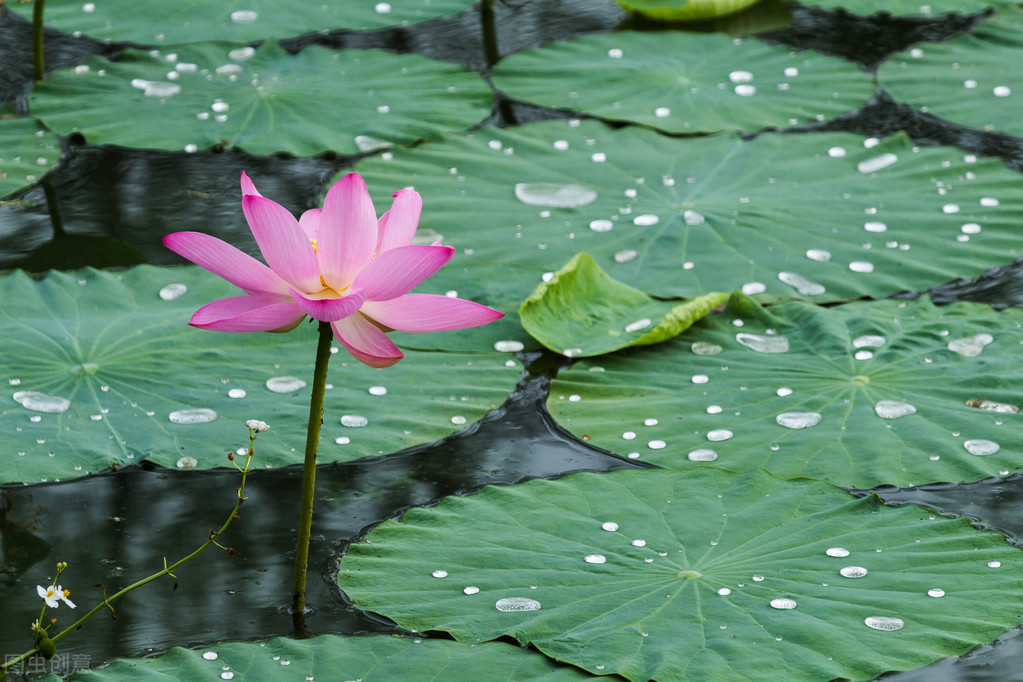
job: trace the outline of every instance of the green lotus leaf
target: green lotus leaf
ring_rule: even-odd
[[[45,10],[45,24],[70,34],[81,33],[100,40],[156,45],[165,45],[214,40],[248,42],[271,38],[281,38],[330,29],[373,29],[416,23],[440,16],[455,14],[471,6],[471,0],[392,0],[388,2],[367,2],[332,4],[308,0],[295,0],[285,7],[266,0],[229,0],[225,1],[187,0],[183,2],[150,4],[124,0],[106,0],[84,3],[78,0],[48,0]],[[8,3],[10,9],[30,19],[33,5],[15,1]]]
[[[583,357],[604,354],[626,347],[659,343],[680,333],[729,297],[726,293],[713,293],[698,297],[680,304],[652,299],[641,291],[612,279],[586,253],[579,253],[548,281],[540,284],[534,292],[522,305],[520,316],[525,330],[548,348],[572,357]]]
[[[754,39],[736,39],[726,34],[623,32],[585,36],[523,51],[501,61],[493,71],[494,86],[513,98],[545,106],[569,109],[610,120],[632,122],[674,133],[758,130],[767,127],[784,127],[833,117],[864,105],[876,91],[872,76],[848,61],[810,52],[794,52],[788,46],[769,45]]]
[[[29,118],[6,118],[0,115],[0,198],[5,197],[36,182],[60,160],[61,152],[59,140],[57,136],[41,128],[36,120]]]
[[[1023,134],[1023,120],[1020,115],[1019,99],[1023,94],[1023,75],[1016,66],[1023,44],[1023,9],[1007,10],[981,22],[975,31],[943,43],[919,45],[907,52],[890,57],[878,70],[878,81],[894,98],[940,118],[972,128],[1018,135]]]
[[[723,314],[706,317],[680,336],[657,347],[656,351],[634,349],[595,361],[577,363],[553,382],[548,408],[562,426],[604,448],[666,467],[684,467],[701,461],[743,472],[763,467],[779,476],[824,479],[846,487],[868,488],[882,484],[905,486],[941,481],[972,481],[1021,469],[1016,443],[1023,442],[1017,387],[1023,351],[1016,336],[1023,314],[1017,308],[998,313],[983,305],[963,303],[939,308],[928,300],[860,302],[827,309],[798,302],[772,307],[759,318],[745,314],[750,299],[737,295]]]
[[[98,56],[73,69],[56,72],[37,84],[31,99],[32,113],[58,134],[82,133],[89,143],[166,150],[200,149],[219,144],[237,146],[255,154],[283,152],[307,156],[332,151],[347,154],[436,136],[443,130],[467,128],[488,116],[493,95],[484,80],[463,68],[412,54],[398,55],[381,50],[347,50],[338,52],[313,45],[292,56],[271,40],[256,50],[229,43],[197,43],[160,54],[127,49],[116,62]]]
[[[316,337],[315,325],[304,323],[288,334],[228,334],[195,329],[186,324],[194,311],[209,301],[239,293],[235,287],[198,267],[160,268],[141,266],[118,274],[89,270],[71,274],[53,273],[37,283],[19,270],[0,276],[0,345],[4,350],[2,380],[9,393],[0,408],[0,425],[9,454],[0,468],[0,481],[35,481],[69,478],[144,459],[169,467],[202,468],[228,466],[225,452],[249,445],[244,421],[255,418],[268,422],[272,429],[258,438],[256,468],[302,462]],[[344,461],[390,452],[440,438],[500,405],[514,387],[521,369],[505,352],[408,352],[405,360],[385,371],[364,366],[340,350],[330,364],[319,455],[320,462]]]
[[[858,499],[828,484],[803,480],[783,482],[761,471],[741,475],[708,468],[688,471],[645,470],[573,475],[555,481],[537,480],[511,487],[488,487],[474,497],[448,497],[434,508],[409,510],[400,521],[387,521],[369,533],[366,542],[352,544],[339,566],[338,583],[358,607],[384,614],[406,629],[448,631],[457,641],[475,643],[508,636],[595,674],[619,673],[632,680],[871,679],[886,671],[911,669],[987,642],[1018,623],[1023,555],[999,534],[975,530],[966,519],[937,518],[918,507],[886,508],[874,495]]]
[[[474,647],[439,639],[416,639],[382,636],[340,637],[331,634],[307,639],[274,638],[265,642],[228,642],[193,650],[176,647],[156,658],[119,659],[101,669],[78,672],[69,678],[75,682],[115,682],[119,680],[192,680],[215,679],[256,680],[271,682],[290,680],[386,680],[409,679],[409,675],[435,679],[524,680],[530,679],[577,680],[590,678],[577,669],[559,665],[537,654],[504,643],[491,643]],[[221,673],[230,671],[234,675],[228,679]]]
[[[724,16],[741,11],[754,4],[760,0],[617,0],[618,4],[627,10],[655,20],[674,21],[705,20]]]
[[[803,296],[822,303],[869,296],[881,298],[903,290],[921,290],[1011,261],[1021,250],[1019,227],[1023,222],[1023,182],[997,159],[980,159],[951,148],[918,146],[901,134],[876,143],[851,134],[761,135],[749,142],[729,135],[674,140],[634,126],[614,129],[595,121],[548,121],[506,129],[484,128],[356,164],[383,212],[392,188],[413,185],[424,197],[421,229],[459,247],[449,268],[487,268],[505,296],[525,300],[547,272],[555,271],[579,251],[586,251],[613,278],[659,298],[695,297],[710,291],[762,292],[768,300]]]
[[[982,12],[990,8],[1006,7],[1015,4],[1012,0],[948,0],[923,4],[915,0],[892,0],[881,4],[873,0],[800,0],[801,5],[831,9],[841,8],[853,13],[863,15],[871,15],[882,11],[894,15],[920,15],[929,16],[950,13],[970,14]]]

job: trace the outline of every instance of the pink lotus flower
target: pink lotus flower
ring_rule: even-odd
[[[386,335],[385,331],[428,332],[460,329],[487,324],[504,314],[474,302],[440,295],[407,293],[450,261],[455,249],[444,245],[412,245],[422,205],[421,195],[412,190],[396,191],[391,209],[378,218],[362,177],[354,173],[346,175],[328,191],[322,209],[307,210],[298,221],[283,207],[261,195],[243,171],[241,179],[243,213],[268,266],[219,239],[199,232],[177,232],[163,238],[166,247],[241,288],[246,295],[215,300],[199,309],[188,322],[194,327],[230,332],[291,331],[307,316],[330,323],[335,337],[356,359],[373,367],[388,367],[405,356]]]

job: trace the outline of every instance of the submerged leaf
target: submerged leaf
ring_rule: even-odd
[[[520,313],[523,328],[548,348],[572,357],[583,357],[609,353],[626,347],[659,343],[682,332],[728,297],[726,293],[713,293],[697,297],[682,304],[656,300],[636,289],[613,279],[585,252],[578,254],[547,281],[540,284],[530,297],[523,302]]]
[[[353,543],[339,565],[338,584],[358,607],[381,613],[409,630],[445,630],[457,640],[474,643],[508,636],[595,674],[620,674],[633,680],[871,679],[886,671],[911,669],[987,642],[1019,621],[1018,598],[1023,555],[999,534],[975,530],[966,519],[936,518],[918,507],[885,508],[874,495],[858,499],[831,485],[803,480],[783,482],[761,471],[740,475],[709,468],[695,471],[636,471],[573,475],[554,481],[538,480],[511,487],[488,487],[473,497],[448,497],[434,508],[409,510],[400,521],[387,521],[370,532],[365,543]]]

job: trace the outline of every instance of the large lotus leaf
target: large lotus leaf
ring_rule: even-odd
[[[128,49],[116,62],[96,56],[76,68],[57,72],[37,84],[32,96],[32,113],[61,135],[79,131],[89,143],[172,150],[204,148],[216,144],[234,145],[256,154],[283,152],[309,156],[330,150],[347,154],[386,144],[404,144],[448,130],[470,127],[488,115],[493,95],[484,80],[461,67],[411,54],[399,55],[381,50],[347,50],[339,52],[313,45],[292,56],[273,40],[254,50],[229,43],[205,43],[178,46],[173,52],[158,54]]]
[[[520,316],[524,328],[547,348],[572,357],[583,357],[604,354],[626,347],[659,343],[680,333],[727,299],[729,294],[716,292],[679,303],[655,300],[640,291],[612,279],[585,253],[580,253],[548,280],[540,284],[531,296],[521,305]]]
[[[704,318],[679,337],[657,347],[656,352],[638,349],[579,364],[561,374],[551,387],[550,411],[565,428],[605,448],[670,468],[710,461],[732,470],[749,471],[762,466],[779,476],[824,479],[843,486],[865,488],[886,484],[904,486],[941,481],[977,480],[1023,468],[1019,445],[1023,439],[1018,392],[1023,356],[1018,334],[1023,312],[1013,309],[998,313],[983,305],[966,303],[937,308],[929,300],[864,302],[826,309],[794,301],[764,312],[741,295],[732,298],[725,313]]]
[[[998,131],[1015,135],[1023,134],[1019,100],[1023,95],[1023,75],[1017,67],[1023,48],[1023,11],[1013,8],[982,22],[974,32],[943,43],[921,45],[889,59],[878,70],[878,81],[894,98],[949,121],[977,129]]]
[[[872,76],[853,63],[811,52],[794,52],[788,46],[769,45],[754,39],[739,39],[717,33],[651,32],[618,32],[610,34],[590,35],[520,52],[501,61],[492,73],[496,88],[517,99],[546,106],[575,110],[610,120],[634,122],[674,133],[687,133],[784,127],[832,117],[864,105],[876,91]]]
[[[448,631],[460,642],[480,642],[507,635],[534,645],[548,655],[599,674],[619,673],[633,680],[789,680],[870,679],[885,671],[914,668],[987,642],[1020,620],[1023,555],[998,534],[977,531],[964,519],[935,518],[919,507],[888,508],[873,496],[857,499],[823,482],[779,480],[761,471],[742,475],[709,468],[695,471],[636,471],[575,475],[554,481],[534,481],[508,488],[489,487],[471,498],[450,497],[431,509],[415,509],[372,530],[365,543],[354,543],[340,563],[339,584],[358,607],[382,613],[407,629]]]
[[[357,164],[383,211],[392,188],[413,184],[424,197],[423,229],[432,230],[460,249],[449,267],[485,266],[504,287],[503,294],[525,300],[546,272],[555,271],[579,251],[585,251],[614,278],[657,297],[694,297],[709,291],[764,291],[772,298],[804,295],[819,301],[886,296],[901,290],[921,290],[959,277],[978,274],[1020,253],[1019,225],[1023,224],[1023,183],[997,159],[977,159],[953,148],[917,147],[905,136],[897,135],[868,148],[861,137],[848,134],[761,135],[749,142],[727,135],[675,140],[635,126],[615,130],[595,121],[549,121],[505,129],[485,128]]]
[[[394,0],[383,2],[326,3],[317,0],[294,0],[284,7],[279,3],[266,0],[233,0],[213,2],[206,0],[186,0],[182,2],[143,3],[132,0],[102,0],[98,2],[82,2],[78,0],[50,0],[46,3],[45,24],[68,33],[81,33],[100,40],[146,44],[171,44],[213,40],[248,42],[274,37],[281,38],[330,29],[372,29],[420,22],[435,17],[457,13],[470,6],[472,0]],[[14,1],[7,3],[9,8],[30,18],[33,5]]]
[[[882,11],[894,15],[936,15],[948,13],[978,13],[990,8],[1006,7],[1016,3],[1011,0],[950,0],[922,3],[918,0],[891,0],[882,4],[874,0],[799,0],[802,5],[832,9],[841,8],[860,15],[871,15]]]
[[[492,643],[472,647],[447,640],[433,639],[413,639],[384,636],[342,637],[324,635],[308,639],[275,638],[265,642],[229,642],[194,650],[176,647],[156,658],[119,659],[101,669],[78,672],[70,677],[74,682],[132,680],[186,680],[231,679],[236,681],[267,682],[298,680],[363,680],[367,682],[406,679],[436,679],[504,681],[543,679],[552,681],[589,679],[588,675],[572,667],[558,665],[542,656],[508,644]]]
[[[119,274],[88,270],[70,274],[53,273],[38,283],[17,270],[0,278],[0,346],[3,350],[3,381],[9,394],[0,410],[0,426],[7,454],[0,469],[1,481],[37,481],[72,477],[145,458],[162,465],[207,468],[228,465],[225,452],[248,444],[245,419],[267,420],[272,429],[258,438],[256,467],[299,463],[303,457],[316,334],[314,324],[304,323],[288,334],[229,334],[195,329],[186,324],[192,313],[210,300],[239,293],[233,286],[199,268],[158,268],[142,266]],[[389,452],[440,438],[501,404],[514,386],[521,369],[504,352],[408,352],[407,358],[388,370],[371,369],[341,351],[330,362],[319,461],[343,461]]]
[[[0,199],[35,182],[59,161],[61,154],[59,140],[57,136],[41,128],[36,120],[29,118],[5,118],[0,115]]]

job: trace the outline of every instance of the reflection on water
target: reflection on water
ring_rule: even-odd
[[[219,528],[233,506],[240,477],[236,471],[175,471],[144,466],[64,483],[4,488],[0,516],[3,555],[0,567],[0,595],[6,617],[0,621],[0,642],[17,654],[29,645],[28,625],[41,608],[34,586],[51,578],[58,560],[70,563],[61,579],[79,608],[72,612],[63,607],[47,613],[60,619],[55,632],[70,624],[103,597],[99,582],[111,593],[162,568],[162,557],[173,563],[204,542],[211,528]],[[317,496],[310,554],[308,601],[317,611],[305,622],[307,634],[394,632],[398,629],[346,606],[332,575],[346,546],[378,523],[413,506],[434,504],[446,495],[470,493],[487,484],[511,484],[531,478],[556,476],[575,471],[604,471],[645,466],[597,450],[559,431],[543,408],[548,380],[540,377],[522,385],[504,405],[479,424],[445,440],[387,456],[321,467],[317,475]],[[62,654],[90,656],[93,666],[114,656],[140,655],[176,646],[292,635],[292,619],[281,610],[290,602],[294,540],[302,475],[300,466],[277,470],[254,470],[249,476],[240,517],[218,541],[234,549],[233,556],[214,546],[177,570],[178,588],[171,578],[160,579],[115,602],[117,621],[98,613],[83,629],[59,643]]]

